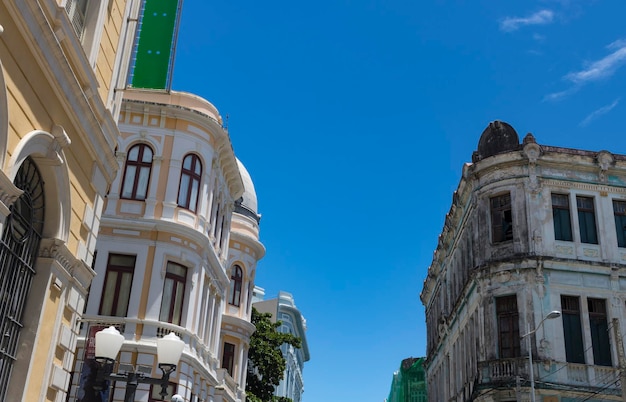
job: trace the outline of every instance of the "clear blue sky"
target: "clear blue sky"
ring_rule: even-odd
[[[470,161],[484,127],[495,118],[511,123],[521,137],[531,131],[540,144],[626,153],[626,4],[623,0],[499,1],[336,0],[309,2],[277,0],[269,2],[242,0],[184,0],[173,88],[195,93],[213,102],[227,120],[235,152],[247,167],[255,183],[261,215],[261,238],[268,252],[259,265],[256,281],[271,298],[281,290],[290,291],[307,320],[311,359],[306,365],[304,402],[381,402],[388,394],[393,374],[405,357],[426,355],[425,314],[419,295],[464,163]]]

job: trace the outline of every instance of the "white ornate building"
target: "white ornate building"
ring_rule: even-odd
[[[253,182],[246,168],[238,161],[239,168],[244,186],[244,193],[235,203],[231,224],[228,260],[226,266],[231,279],[227,293],[224,314],[222,318],[221,333],[221,367],[225,368],[230,375],[224,378],[233,381],[241,387],[245,387],[247,371],[248,353],[250,338],[255,329],[251,322],[253,291],[255,287],[255,279],[257,263],[265,254],[264,246],[259,242],[259,225],[261,216],[258,212],[257,198]]]
[[[161,377],[156,362],[156,340],[172,330],[186,343],[181,362],[170,380],[171,394],[178,393],[187,401],[233,402],[245,399],[245,368],[249,338],[254,329],[250,321],[250,291],[253,287],[256,263],[265,253],[258,237],[258,215],[256,211],[256,196],[249,174],[235,157],[228,134],[215,107],[204,99],[188,93],[144,90],[126,90],[119,125],[121,134],[117,153],[119,172],[110,189],[100,225],[94,269],[97,275],[92,284],[85,316],[84,338],[79,339],[78,357],[71,396],[79,400],[89,389],[84,368],[85,344],[94,331],[113,324],[126,337],[120,355],[121,369],[144,370],[152,377]],[[140,384],[136,393],[136,401],[157,401],[160,387]],[[113,401],[123,398],[125,382],[113,383]]]
[[[310,357],[306,336],[306,321],[296,305],[293,297],[289,292],[280,291],[277,297],[271,299],[263,300],[264,296],[264,289],[257,287],[254,291],[254,306],[259,312],[272,314],[272,322],[280,321],[281,325],[278,329],[279,332],[290,333],[300,338],[302,343],[300,348],[295,348],[291,345],[283,344],[281,350],[286,362],[286,366],[283,378],[275,391],[275,395],[292,399],[293,402],[301,402],[304,389],[304,380],[303,371],[305,362],[309,361]]]
[[[427,331],[427,384],[429,401],[512,401],[529,400],[533,385],[537,401],[597,401],[624,400],[620,371],[625,365],[623,344],[626,316],[626,157],[605,151],[596,152],[540,145],[530,133],[521,142],[511,125],[497,121],[485,128],[471,162],[465,165],[421,294],[426,309]],[[558,318],[546,319],[553,310],[562,313]]]

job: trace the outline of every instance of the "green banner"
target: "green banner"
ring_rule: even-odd
[[[177,32],[179,0],[146,0],[141,22],[138,33],[137,46],[131,83],[132,87],[138,88],[161,89],[169,89],[169,80],[171,76],[172,58],[173,41]]]

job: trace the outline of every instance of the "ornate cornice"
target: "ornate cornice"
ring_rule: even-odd
[[[6,176],[5,172],[0,172],[0,202],[4,203],[8,207],[14,203],[17,199],[24,191],[15,186],[11,180],[11,179]]]
[[[590,191],[611,193],[615,193],[626,194],[626,187],[620,187],[608,185],[604,183],[594,183],[571,181],[563,179],[541,179],[544,186],[581,190]]]
[[[84,261],[76,257],[67,247],[66,243],[58,239],[53,238],[41,239],[39,258],[51,258],[61,267],[68,278],[73,280],[86,292],[96,274]]]

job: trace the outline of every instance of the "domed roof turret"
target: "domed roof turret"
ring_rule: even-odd
[[[258,207],[257,198],[253,182],[249,173],[238,158],[237,162],[242,180],[244,185],[244,192],[241,198],[235,202],[235,212],[249,217],[255,219],[258,223],[260,220],[260,216],[258,213]]]
[[[520,148],[519,139],[518,134],[512,126],[505,122],[498,120],[491,122],[483,132],[478,143],[478,150],[473,153],[473,162],[479,161],[485,158],[499,154],[516,150]]]

